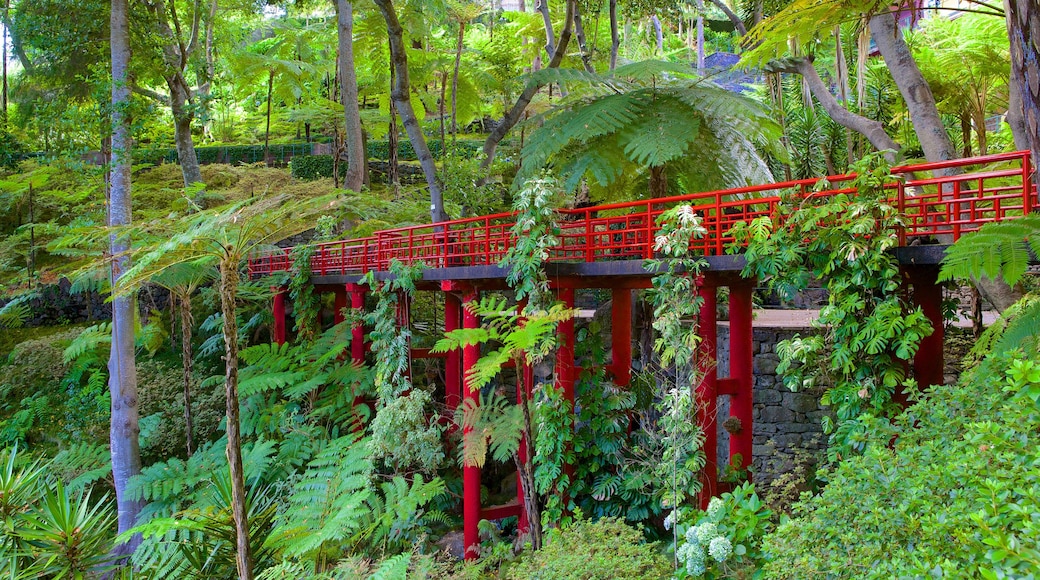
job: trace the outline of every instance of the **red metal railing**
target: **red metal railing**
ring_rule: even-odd
[[[708,235],[691,246],[709,256],[722,255],[733,240],[728,232],[735,223],[773,214],[782,192],[794,189],[799,196],[830,196],[851,192],[852,175],[830,176],[818,191],[814,191],[821,180],[809,179],[574,209],[560,210],[561,241],[550,260],[587,262],[651,258],[659,214],[679,204],[691,204],[701,216]],[[894,193],[890,199],[906,218],[906,227],[900,235],[901,244],[922,236],[950,236],[954,240],[986,223],[1018,217],[1038,206],[1028,151],[898,167],[892,172],[902,178],[887,186]],[[386,270],[393,259],[430,268],[497,265],[513,243],[510,232],[514,213],[500,214],[379,231],[366,238],[317,244],[310,264],[314,275],[355,274]],[[291,265],[289,248],[253,258],[248,265],[252,276],[287,270]],[[919,177],[926,173],[937,174],[933,177]]]

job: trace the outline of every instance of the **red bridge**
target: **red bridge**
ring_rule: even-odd
[[[741,277],[744,259],[725,252],[733,240],[728,232],[735,223],[774,214],[782,192],[789,191],[808,199],[853,192],[851,174],[803,180],[558,211],[563,234],[546,267],[559,300],[573,307],[575,289],[610,289],[612,293],[612,360],[609,370],[618,386],[629,385],[632,348],[632,290],[649,287],[651,274],[643,270],[644,260],[653,256],[657,216],[675,205],[690,204],[701,216],[709,235],[693,242],[692,249],[704,255],[708,264],[699,293],[704,300],[699,329],[707,352],[714,352],[717,337],[716,290],[729,286],[729,375],[722,379],[714,365],[704,368],[704,380],[697,387],[699,421],[706,435],[707,464],[703,476],[702,503],[718,492],[717,397],[730,396],[730,415],[740,420],[738,432],[729,434],[731,458],[739,453],[744,468],[751,464],[753,403],[752,292],[757,281]],[[920,385],[943,384],[943,339],[940,286],[935,281],[946,245],[984,224],[1023,216],[1039,206],[1028,151],[935,163],[898,167],[892,172],[900,178],[888,185],[891,203],[906,217],[896,256],[904,268],[914,302],[921,306],[936,330],[922,342],[914,362],[914,375]],[[335,293],[337,322],[344,307],[363,308],[367,288],[359,283],[362,276],[372,271],[377,279],[384,278],[392,260],[424,267],[419,289],[444,292],[444,329],[475,328],[480,322],[463,305],[478,298],[480,291],[503,289],[506,270],[498,265],[513,243],[511,235],[514,213],[506,213],[386,230],[365,238],[317,244],[310,264],[316,289]],[[475,555],[478,520],[519,515],[521,528],[527,526],[520,502],[482,510],[480,503],[480,468],[464,467],[464,540],[468,557]],[[445,403],[453,410],[463,397],[476,398],[478,394],[462,389],[465,373],[480,357],[476,346],[445,355]],[[572,401],[578,372],[574,358],[574,321],[560,324],[554,374],[556,386]],[[289,270],[291,248],[250,259],[249,270],[253,277]],[[275,341],[286,341],[285,291],[275,295]],[[357,362],[365,360],[364,329],[354,328],[352,355]],[[530,392],[533,373],[523,372],[526,389]],[[416,348],[414,357],[431,356]]]

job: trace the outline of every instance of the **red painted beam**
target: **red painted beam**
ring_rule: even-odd
[[[613,289],[611,314],[612,324],[611,332],[613,357],[611,368],[615,383],[619,386],[629,386],[631,379],[632,351],[632,289]]]
[[[366,348],[364,337],[364,326],[360,322],[356,322],[352,329],[351,354],[353,362],[357,364],[364,364]],[[368,290],[366,286],[353,283],[347,283],[344,288],[350,297],[350,305],[355,315],[359,317],[363,313],[365,296]]]
[[[941,305],[942,301],[942,288],[937,279],[939,267],[929,267],[915,266],[908,269],[912,287],[913,303],[920,307],[933,326],[933,332],[928,336],[923,338],[913,361],[913,373],[919,387],[923,389],[929,386],[944,384],[944,330]],[[905,406],[907,402],[905,394],[899,391],[892,398]]]
[[[698,333],[702,340],[697,359],[697,367],[702,379],[696,388],[697,416],[698,423],[704,435],[704,450],[706,461],[701,478],[702,487],[699,496],[700,509],[707,509],[708,503],[713,496],[718,494],[718,433],[717,416],[718,412],[717,399],[719,392],[719,382],[716,362],[717,344],[717,289],[713,286],[700,286],[699,295],[703,301],[698,318]]]
[[[729,308],[730,328],[730,377],[738,382],[736,394],[730,397],[730,415],[740,420],[740,432],[730,434],[730,462],[739,453],[741,457],[741,467],[746,468],[750,465],[752,459],[753,439],[753,340],[752,317],[752,294],[755,282],[748,281],[730,286]]]
[[[524,511],[523,506],[519,503],[514,501],[506,504],[484,508],[481,510],[480,519],[493,520],[503,519],[509,517],[520,517]]]
[[[334,290],[334,324],[341,324],[345,319],[344,310],[349,307],[349,303],[348,294],[345,287],[336,286]]]
[[[478,526],[481,516],[480,492],[481,488],[481,469],[473,465],[463,465],[463,485],[464,551],[466,560],[476,559],[479,554],[479,535]],[[471,386],[468,374],[479,359],[479,348],[476,344],[463,347],[462,368],[464,380],[463,399],[472,402],[469,404],[479,404],[479,391]],[[478,292],[471,290],[463,294],[462,324],[464,329],[476,329],[480,325],[477,317],[470,308],[464,307],[478,298]],[[465,428],[463,434],[463,444],[468,445],[467,439],[471,436],[471,428]]]
[[[457,349],[447,353],[445,365],[445,402],[449,412],[454,412],[461,400],[461,352]],[[459,296],[451,292],[445,292],[445,319],[444,324],[445,332],[450,332],[459,329],[461,325],[462,308]]]

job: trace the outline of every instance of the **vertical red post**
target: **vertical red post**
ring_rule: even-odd
[[[341,288],[337,287],[334,293],[334,324],[341,324],[345,319],[344,310],[349,306],[348,294],[345,287]]]
[[[272,332],[274,342],[279,345],[286,344],[287,336],[286,297],[287,291],[283,288],[277,288],[273,298],[272,311],[274,320]]]
[[[445,363],[445,402],[448,410],[453,412],[458,406],[461,400],[461,351],[457,350],[448,351]],[[445,316],[444,325],[445,333],[459,329],[461,324],[461,302],[458,296],[451,292],[445,291]]]
[[[701,509],[706,509],[709,501],[718,492],[717,413],[717,387],[718,373],[716,364],[717,346],[717,288],[712,285],[701,285],[698,292],[703,301],[699,314],[698,333],[701,338],[700,350],[696,363],[702,378],[696,389],[698,423],[704,434],[704,451],[706,460],[701,479],[702,486],[699,498]]]
[[[741,468],[748,468],[752,459],[753,433],[753,340],[752,317],[752,293],[755,284],[751,281],[742,281],[730,285],[729,307],[730,331],[730,378],[737,381],[736,394],[730,397],[730,415],[740,420],[740,432],[730,434],[730,463],[736,454],[741,454]]]
[[[933,385],[942,385],[944,381],[944,332],[941,306],[942,298],[942,288],[937,279],[939,268],[935,266],[912,266],[909,271],[912,287],[913,301],[916,306],[920,306],[923,312],[932,324],[933,333],[922,339],[918,350],[914,358],[914,377],[921,389]],[[893,398],[905,406],[906,402],[905,394],[897,391]]]
[[[481,509],[480,495],[481,481],[481,470],[478,466],[463,465],[463,483],[464,553],[467,560],[477,559],[479,552],[479,534],[478,527]],[[472,404],[479,404],[479,391],[471,388],[468,376],[470,370],[479,360],[479,348],[476,344],[463,347],[462,368],[465,386],[462,399],[472,401]],[[477,291],[467,290],[463,296],[462,324],[464,329],[477,329],[479,320],[473,311],[465,306],[477,299]],[[463,432],[463,445],[467,445],[472,428],[465,428]]]
[[[632,328],[632,289],[612,289],[612,308],[611,312],[612,322],[611,334],[613,358],[611,370],[614,376],[614,382],[619,386],[628,386],[631,378],[632,342],[631,338]]]
[[[364,339],[364,326],[360,322],[356,322],[352,329],[351,353],[352,359],[355,363],[364,363],[366,349]],[[364,302],[367,289],[364,285],[353,283],[347,283],[345,288],[350,297],[350,305],[356,316],[360,316],[364,308]]]

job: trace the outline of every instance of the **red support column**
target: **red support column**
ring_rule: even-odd
[[[345,309],[349,306],[348,294],[345,287],[341,288],[337,287],[334,292],[334,324],[341,324],[345,319],[344,309]]]
[[[631,379],[632,343],[631,339],[632,325],[632,289],[613,289],[612,294],[612,326],[611,330],[613,359],[611,369],[614,376],[614,382],[619,386],[628,386]]]
[[[359,364],[364,362],[366,349],[364,338],[364,325],[357,321],[352,328],[351,355],[353,361]],[[345,288],[350,297],[350,305],[356,316],[360,316],[363,312],[365,296],[367,292],[367,287],[354,283],[347,283]]]
[[[286,297],[287,293],[286,289],[282,288],[277,288],[273,298],[272,310],[274,319],[272,332],[274,342],[280,345],[285,344],[287,339]]]
[[[461,351],[457,350],[448,351],[445,364],[445,402],[449,412],[453,412],[458,406],[461,400]],[[444,330],[448,332],[459,329],[461,324],[461,301],[456,294],[446,291],[444,295],[445,299],[445,311]]]
[[[697,359],[697,367],[701,375],[701,380],[696,389],[698,423],[704,434],[704,450],[706,461],[701,478],[702,486],[699,498],[701,509],[706,509],[711,498],[718,493],[717,413],[717,389],[718,373],[716,364],[717,348],[717,287],[703,284],[698,291],[703,301],[698,320],[698,333],[702,340]]]
[[[935,266],[912,266],[909,270],[914,305],[919,306],[932,324],[933,332],[922,340],[913,362],[914,377],[920,388],[944,384],[944,330],[941,306],[942,298],[942,288],[937,279],[939,268]],[[897,391],[893,399],[905,405],[907,401],[904,393]]]
[[[480,491],[481,485],[481,470],[478,466],[464,465],[463,472],[464,553],[467,560],[477,559],[479,552],[479,535],[478,526],[481,515]],[[462,368],[465,385],[462,399],[472,401],[472,404],[479,404],[479,391],[470,388],[470,382],[467,376],[469,371],[479,360],[479,348],[476,344],[463,347]],[[462,328],[469,329],[478,328],[479,322],[476,315],[468,308],[462,308]],[[462,300],[464,306],[477,299],[477,291],[467,290],[464,294]],[[466,428],[463,432],[463,445],[467,445],[472,428]]]
[[[737,418],[740,423],[740,432],[730,434],[730,458],[731,464],[735,455],[741,454],[741,468],[748,468],[752,459],[753,433],[753,341],[752,318],[752,295],[754,284],[751,280],[730,285],[729,309],[730,331],[730,378],[736,381],[736,394],[730,397],[730,415]]]

